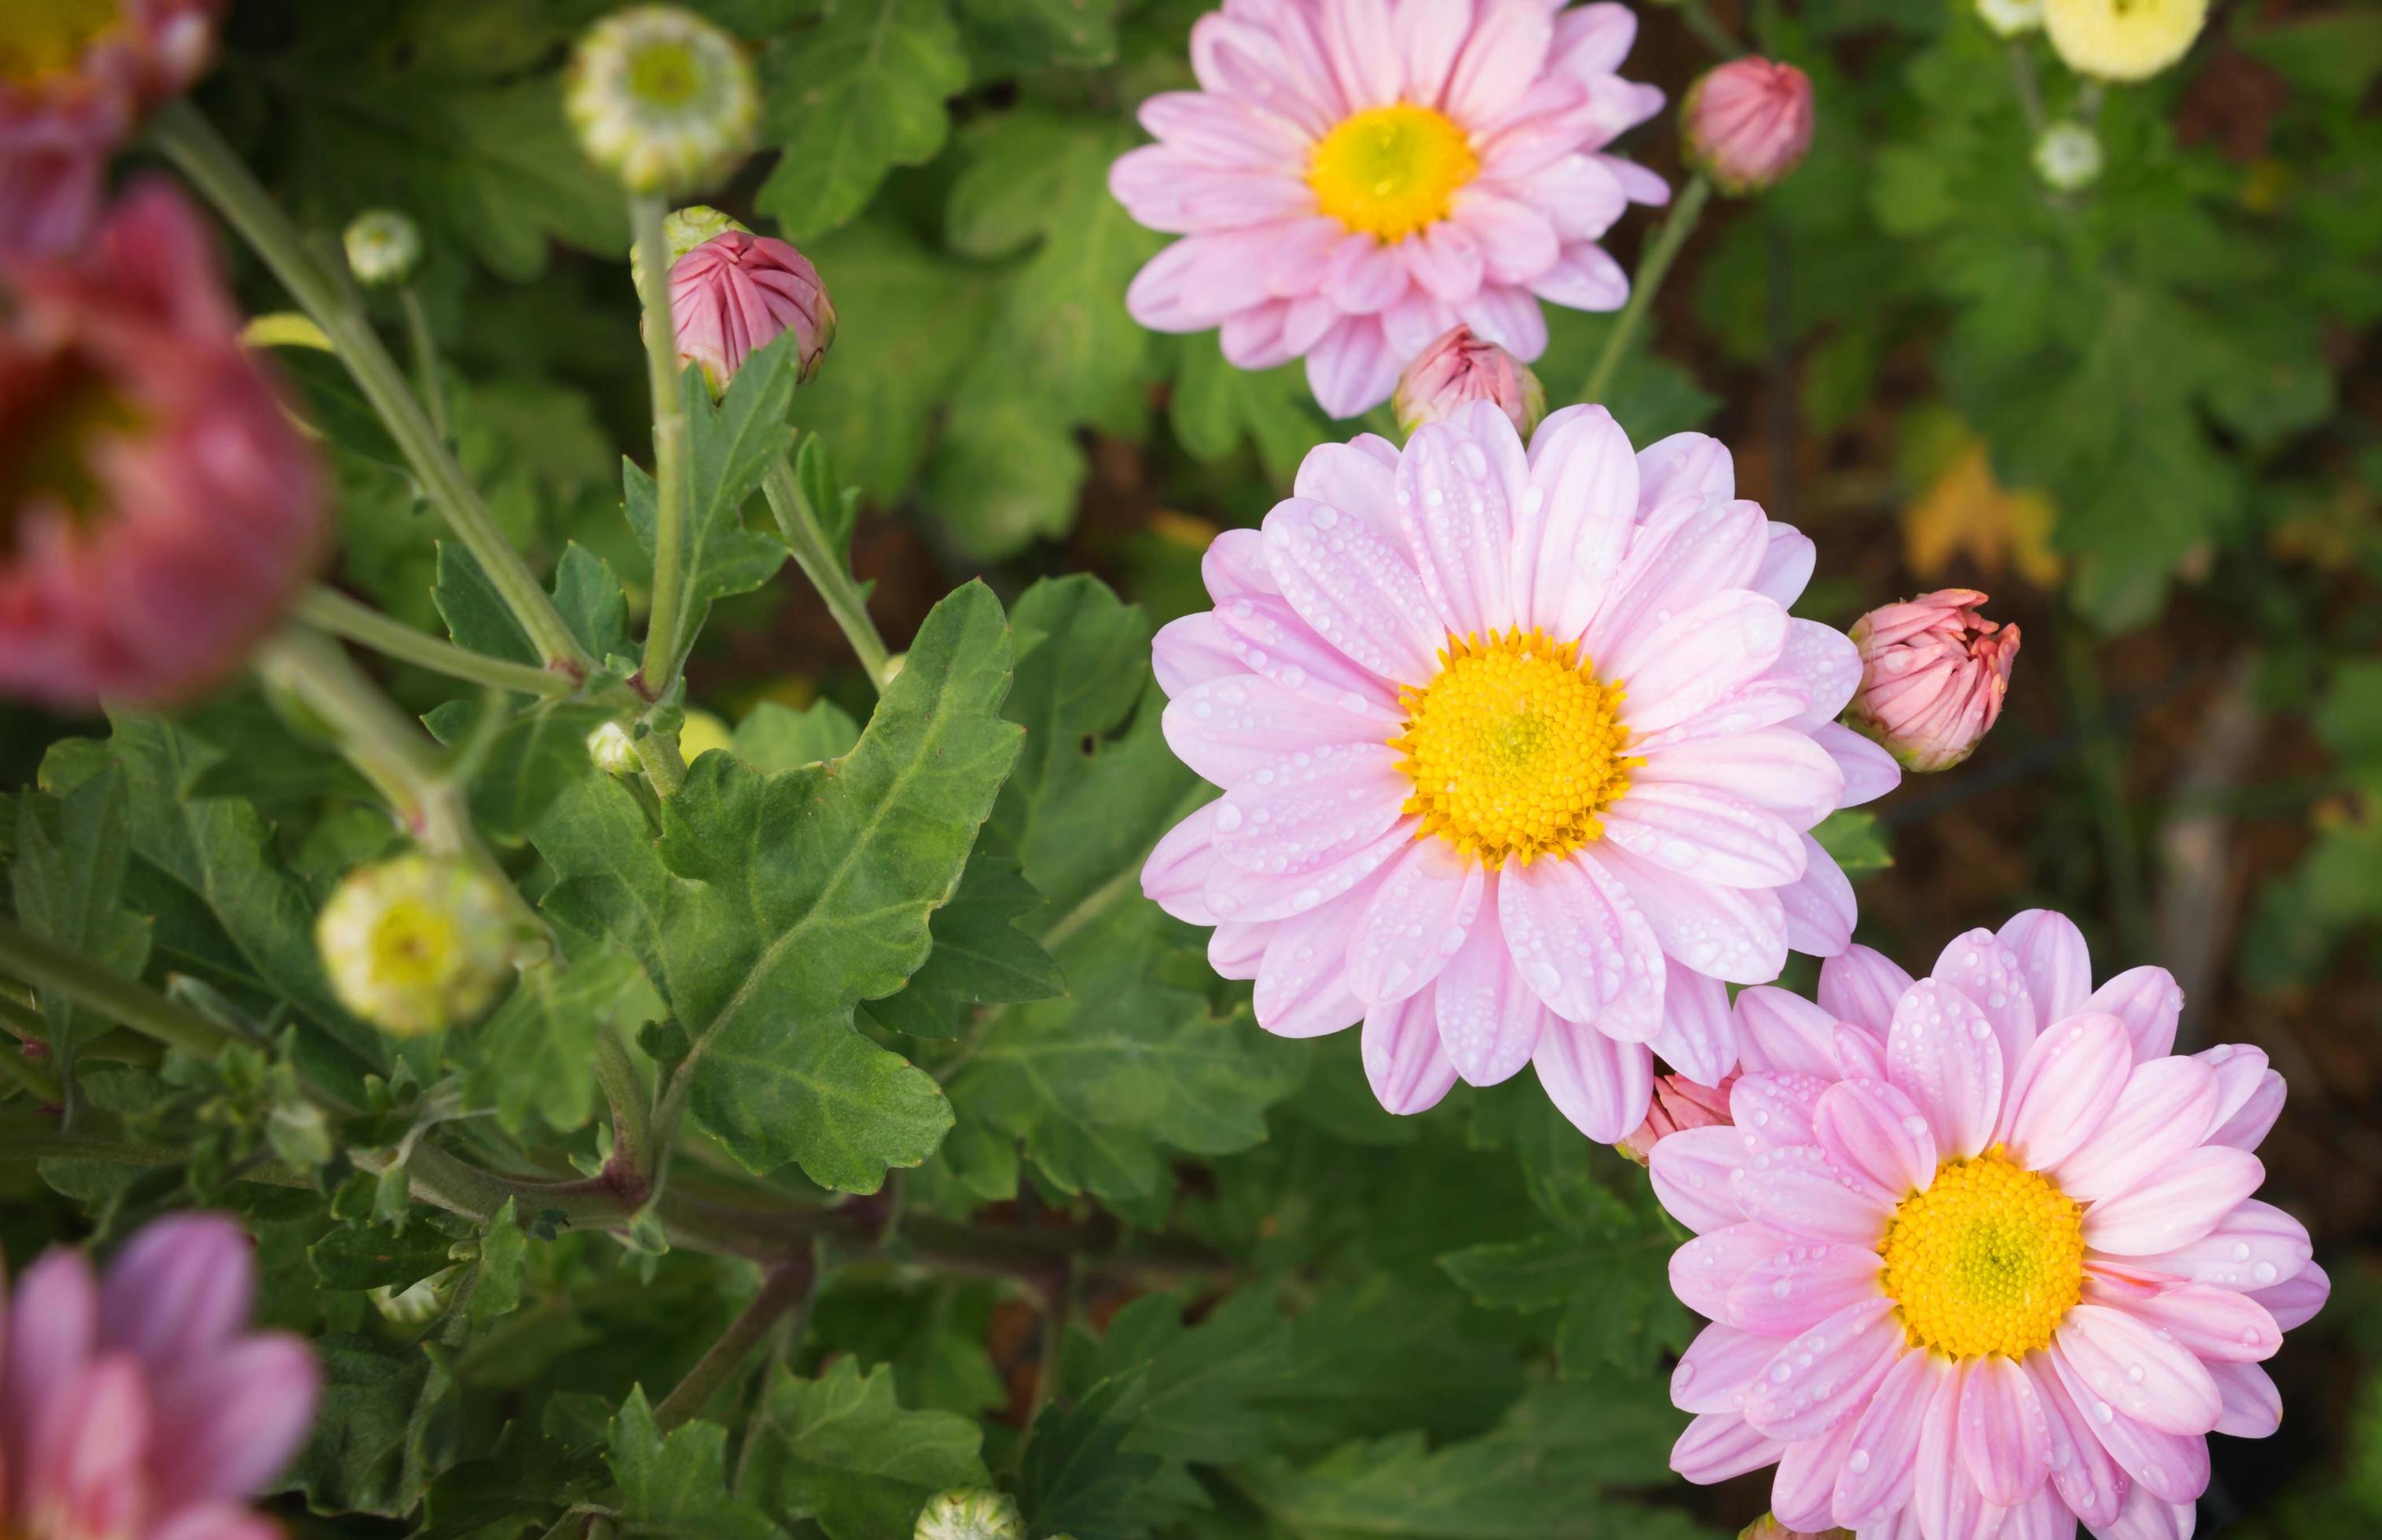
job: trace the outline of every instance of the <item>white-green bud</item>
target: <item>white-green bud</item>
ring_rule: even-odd
[[[2046,185],[2059,191],[2078,191],[2096,182],[2103,168],[2103,153],[2099,140],[2090,128],[2071,120],[2054,124],[2044,129],[2034,145],[2032,158],[2037,172]]]
[[[1978,12],[1987,28],[2000,38],[2013,38],[2041,29],[2044,19],[2044,0],[1977,0]]]
[[[341,882],[316,921],[317,947],[337,996],[355,1015],[397,1036],[424,1034],[474,1020],[492,1004],[512,972],[516,931],[505,896],[492,881],[460,861],[411,853],[351,872]]]
[[[930,1498],[919,1514],[914,1532],[914,1540],[1025,1540],[1025,1526],[1015,1500],[1005,1493],[989,1487],[955,1488]]]
[[[599,770],[608,775],[621,776],[634,773],[640,766],[632,741],[625,728],[616,722],[607,722],[591,733],[586,741],[591,760]]]
[[[565,94],[566,111],[586,155],[636,193],[650,194],[685,190],[725,180],[750,153],[757,138],[760,101],[752,67],[738,42],[712,23],[675,6],[644,6],[614,12],[583,33],[570,66]]]
[[[393,210],[372,210],[358,216],[347,226],[342,238],[350,269],[358,283],[368,288],[400,285],[410,280],[421,261],[424,246],[419,227],[410,216]]]

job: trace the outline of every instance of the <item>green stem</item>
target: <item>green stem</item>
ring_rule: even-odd
[[[251,1043],[249,1038],[10,922],[0,919],[0,970],[38,988],[53,989],[117,1022],[197,1057],[211,1058],[229,1046]]]
[[[1713,16],[1706,0],[1687,0],[1677,7],[1688,29],[1713,54],[1724,60],[1740,57],[1745,51],[1736,39]]]
[[[157,146],[256,251],[324,333],[405,456],[425,493],[480,565],[549,667],[584,678],[596,667],[461,471],[370,324],[334,274],[306,245],[301,234],[209,123],[185,99],[165,103],[152,122]]]
[[[1601,404],[1669,270],[1699,220],[1712,191],[1710,180],[1700,172],[1687,185],[1660,230],[1655,233],[1641,257],[1628,297],[1582,390],[1581,400],[1593,404]]]
[[[2099,683],[2093,637],[2082,625],[2071,624],[2061,629],[2061,659],[2077,727],[2084,741],[2083,759],[2118,933],[2129,955],[2149,955],[2153,941],[2140,852],[2126,790],[2126,749],[2122,739],[2112,731]]]
[[[665,799],[675,796],[683,788],[688,768],[674,736],[648,731],[632,739],[632,747],[657,794]]]
[[[595,1059],[596,1076],[610,1107],[613,1128],[612,1162],[633,1173],[641,1184],[648,1180],[652,1173],[648,1092],[617,1032],[608,1028],[598,1033]]]
[[[56,1076],[25,1052],[26,1045],[0,1043],[0,1077],[12,1082],[42,1106],[55,1107],[64,1106],[65,1092]]]
[[[665,203],[658,196],[632,195],[630,205],[634,238],[633,257],[644,312],[644,332],[653,407],[657,495],[656,537],[652,603],[639,685],[647,700],[660,700],[669,694],[684,659],[687,639],[681,637],[688,575],[683,568],[688,495],[688,434],[669,294],[668,244],[664,231]]]
[[[575,688],[565,676],[532,666],[487,656],[416,629],[327,587],[318,587],[301,598],[297,614],[309,624],[396,659],[455,678],[512,691],[549,697],[570,696]]]
[[[420,393],[434,432],[442,445],[449,439],[449,428],[437,349],[416,290],[409,283],[399,289],[399,301],[406,323],[416,370]]]
[[[2030,130],[2030,150],[2032,141],[2040,138],[2046,126],[2046,116],[2031,45],[2025,38],[2008,41],[2006,49],[2012,86]]]
[[[764,480],[764,492],[792,556],[815,587],[858,658],[873,687],[881,690],[888,681],[889,652],[868,613],[862,591],[830,547],[817,516],[794,474],[789,458],[781,452],[768,468]]]
[[[808,1258],[796,1258],[774,1266],[765,1278],[760,1291],[681,1382],[652,1410],[657,1427],[665,1433],[691,1419],[724,1386],[780,1317],[800,1304],[809,1292],[812,1270]]]

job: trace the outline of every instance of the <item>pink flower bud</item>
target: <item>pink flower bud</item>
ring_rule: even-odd
[[[1808,76],[1796,67],[1747,56],[1721,65],[1691,86],[1681,111],[1685,157],[1691,166],[1708,175],[1723,193],[1737,197],[1766,189],[1793,170],[1807,153],[1813,132],[1812,90]]]
[[[1423,425],[1449,418],[1473,400],[1488,400],[1499,407],[1527,441],[1545,411],[1545,392],[1534,373],[1504,348],[1478,336],[1467,325],[1459,324],[1430,342],[1406,367],[1395,392],[1394,408],[1401,431],[1409,435]]]
[[[1733,1123],[1729,1109],[1729,1091],[1737,1077],[1733,1072],[1717,1087],[1706,1087],[1675,1073],[1657,1077],[1646,1120],[1615,1148],[1641,1166],[1648,1165],[1653,1146],[1666,1136],[1684,1130]]]
[[[1977,608],[1988,596],[1974,590],[1948,589],[1876,609],[1855,623],[1849,633],[1862,659],[1863,678],[1845,722],[1886,748],[1906,768],[1922,773],[1947,769],[1968,758],[1999,715],[2020,641],[2020,629],[1985,619]]]
[[[730,228],[685,252],[670,269],[671,309],[682,361],[699,362],[715,391],[723,393],[747,357],[791,329],[798,338],[800,377],[806,380],[815,373],[835,334],[836,314],[815,267],[795,248],[782,240]]]
[[[315,458],[248,349],[204,226],[179,189],[160,180],[133,188],[69,261],[0,263],[0,290],[11,302],[0,323],[0,691],[68,709],[88,709],[101,696],[150,706],[185,702],[233,671],[312,576],[325,545],[325,491]]]

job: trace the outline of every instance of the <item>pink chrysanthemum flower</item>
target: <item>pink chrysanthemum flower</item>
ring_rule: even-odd
[[[1126,298],[1135,319],[1162,332],[1221,330],[1222,352],[1240,368],[1267,369],[1304,355],[1315,397],[1335,418],[1357,414],[1390,397],[1405,362],[1460,321],[1529,363],[1548,342],[1540,299],[1590,312],[1619,309],[1628,294],[1626,274],[1596,243],[1630,202],[1663,203],[1669,195],[1659,177],[1602,150],[1620,133],[1660,110],[1662,92],[1615,74],[1635,36],[1635,16],[1619,4],[1565,9],[1545,0],[1230,0],[1194,26],[1190,52],[1200,92],[1160,93],[1142,104],[1141,123],[1161,141],[1122,155],[1110,177],[1112,192],[1145,226],[1185,236],[1140,271]]]
[[[18,0],[0,13],[0,255],[59,255],[81,238],[98,214],[108,157],[129,137],[148,105],[182,91],[211,61],[223,0]]]
[[[183,1215],[154,1221],[128,1242],[101,1280],[79,1250],[52,1250],[23,1272],[0,1312],[0,1533],[45,1540],[276,1540],[280,1528],[245,1507],[246,1500],[279,1473],[306,1435],[317,1391],[317,1367],[307,1345],[286,1333],[246,1333],[255,1279],[250,1242],[237,1225],[218,1216]]]
[[[1258,1021],[1281,1035],[1311,1036],[1364,1021],[1364,1059],[1377,1094],[1395,1113],[1430,1107],[1459,1079],[1488,1085],[1533,1064],[1553,1099],[1592,1139],[1618,1142],[1647,1116],[1654,1052],[1695,1081],[1715,1084],[1737,1057],[1724,983],[1774,979],[1790,947],[1828,955],[1850,940],[1852,889],[1807,831],[1834,809],[1888,790],[1899,774],[1885,752],[1831,721],[1858,683],[1859,659],[1845,635],[1786,613],[1813,568],[1812,543],[1735,496],[1728,454],[1702,434],[1678,434],[1639,454],[1602,408],[1571,407],[1546,419],[1528,447],[1494,403],[1475,402],[1397,448],[1373,435],[1316,449],[1260,531],[1228,531],[1210,546],[1203,570],[1217,607],[1169,624],[1154,646],[1169,743],[1191,768],[1226,789],[1162,840],[1144,870],[1145,891],[1178,918],[1216,927],[1209,958],[1226,977],[1254,978]]]
[[[2264,1437],[2278,1426],[2281,1403],[2260,1362],[2322,1305],[2329,1288],[2299,1222],[2252,1197],[2264,1175],[2253,1150],[2281,1110],[2285,1086],[2257,1049],[2231,1045],[2172,1057],[2181,995],[2164,969],[2136,968],[2093,990],[2085,942],[2065,917],[2039,910],[1954,940],[1922,981],[1859,946],[1823,964],[1817,1006],[1777,988],[1747,989],[1736,1001],[1747,1069],[1731,1090],[1733,1124],[1678,1131],[1654,1146],[1651,1180],[1669,1212],[1699,1233],[1671,1261],[1674,1290],[1711,1320],[1673,1375],[1673,1400],[1697,1416],[1673,1453],[1674,1469],[1706,1483],[1777,1463],[1772,1509],[1786,1526],[1907,1540],[2070,1537],[2080,1522],[2104,1538],[2181,1540],[2209,1473],[2205,1433]]]
[[[206,231],[180,192],[155,181],[129,192],[73,261],[0,265],[0,287],[14,303],[0,321],[0,691],[74,710],[104,697],[147,704],[184,701],[239,666],[248,644],[272,627],[311,574],[325,546],[324,489],[314,458],[240,337]]]
[[[716,393],[724,393],[747,357],[792,329],[797,336],[799,378],[806,381],[816,373],[836,333],[836,313],[816,269],[794,247],[781,240],[731,227],[679,256],[669,272],[670,299],[681,361],[700,364]]]

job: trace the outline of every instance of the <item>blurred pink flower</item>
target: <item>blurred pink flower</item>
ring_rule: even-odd
[[[1667,1135],[1686,1130],[1730,1123],[1729,1089],[1737,1078],[1733,1073],[1723,1078],[1717,1086],[1704,1086],[1674,1072],[1656,1077],[1646,1120],[1615,1145],[1618,1150],[1641,1166],[1647,1165],[1653,1147]]]
[[[0,35],[0,255],[62,255],[84,237],[98,214],[109,155],[130,136],[146,106],[183,90],[212,60],[217,22],[227,0],[18,0]]]
[[[1974,590],[1946,589],[1881,607],[1856,622],[1849,634],[1860,651],[1862,682],[1846,718],[1848,724],[1886,748],[1906,768],[1923,773],[1951,768],[1969,757],[2000,715],[2020,640],[2020,629],[1989,621],[1978,611],[1988,596]]]
[[[1393,401],[1400,431],[1408,435],[1425,424],[1445,419],[1473,400],[1488,400],[1499,408],[1527,439],[1546,411],[1545,391],[1535,374],[1504,348],[1478,336],[1468,326],[1459,324],[1432,342],[1406,366]]]
[[[1460,320],[1528,363],[1548,342],[1539,300],[1595,312],[1619,309],[1628,294],[1626,274],[1596,243],[1630,202],[1664,203],[1669,191],[1652,172],[1602,152],[1618,134],[1659,111],[1663,93],[1615,74],[1635,36],[1635,16],[1617,3],[1563,9],[1538,0],[1230,0],[1193,27],[1190,59],[1201,90],[1161,93],[1142,104],[1140,120],[1161,142],[1128,152],[1111,168],[1111,189],[1142,225],[1185,237],[1144,266],[1126,296],[1134,318],[1160,332],[1221,330],[1222,354],[1242,369],[1267,369],[1303,356],[1315,397],[1332,417],[1354,416],[1389,398],[1405,362]]]
[[[53,1249],[26,1268],[0,1309],[0,1531],[43,1540],[272,1540],[280,1528],[246,1507],[246,1500],[278,1476],[308,1432],[318,1387],[317,1367],[308,1345],[288,1334],[246,1332],[255,1277],[249,1238],[234,1222],[219,1216],[187,1213],[154,1221],[129,1240],[100,1279],[80,1250]]]
[[[791,330],[796,333],[801,379],[814,375],[834,336],[837,317],[815,266],[788,242],[731,228],[687,251],[670,269],[670,299],[681,361],[699,363],[716,392],[724,392],[747,356]]]
[[[229,673],[311,575],[325,544],[324,490],[315,460],[240,336],[206,233],[180,191],[161,181],[132,189],[70,262],[16,262],[0,268],[14,306],[0,322],[0,691],[65,708],[86,708],[104,696],[148,705],[186,700]]]
[[[2283,1414],[2276,1385],[2258,1365],[2323,1306],[2330,1289],[2301,1223],[2253,1196],[2264,1176],[2255,1150],[2284,1107],[2285,1084],[2257,1048],[2229,1045],[2173,1056],[2182,994],[2163,968],[2133,968],[2093,989],[2091,959],[2078,927],[2054,911],[2033,911],[1953,939],[1922,980],[1859,945],[1823,963],[1815,1003],[1774,986],[1744,989],[1733,1003],[1746,1069],[1731,1090],[1732,1127],[1682,1131],[1655,1146],[1651,1186],[1670,1214],[1697,1233],[1669,1265],[1676,1296],[1710,1320],[1672,1375],[1673,1402],[1694,1416],[1671,1461],[1691,1482],[1713,1483],[1775,1464],[1771,1509],[1784,1527],[1946,1540],[2013,1536],[2187,1537],[2210,1470],[2204,1435],[2271,1436]]]
[[[1691,86],[1682,111],[1685,155],[1689,165],[1707,174],[1722,192],[1736,197],[1769,188],[1797,167],[1810,148],[1814,125],[1811,85],[1806,73],[1793,66],[1746,56],[1720,65]]]

